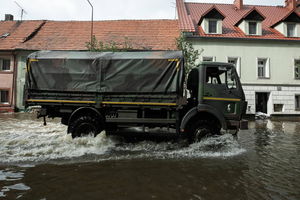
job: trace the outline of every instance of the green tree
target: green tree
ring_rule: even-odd
[[[91,41],[87,42],[86,41],[86,46],[89,51],[103,52],[105,51],[116,52],[133,50],[133,46],[130,40],[126,37],[124,38],[124,42],[120,43],[118,43],[114,41],[110,40],[112,41],[105,42],[98,40],[97,39],[95,36],[93,36]]]
[[[185,68],[186,74],[188,74],[192,68],[196,67],[196,63],[195,62],[198,58],[202,52],[203,51],[195,50],[191,42],[187,41],[187,40],[183,34],[182,33],[180,37],[176,39],[176,43],[177,49],[181,50],[183,53],[185,61]]]

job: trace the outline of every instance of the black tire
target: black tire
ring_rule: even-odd
[[[213,127],[208,121],[204,120],[199,120],[192,124],[191,125],[189,130],[188,131],[188,138],[190,143],[196,143],[200,141],[204,138],[207,137],[211,136],[215,134],[213,128]]]
[[[70,132],[71,133],[73,138],[79,137],[86,136],[92,133],[95,138],[100,132],[104,130],[103,123],[99,122],[96,118],[89,115],[84,115],[86,116],[81,116],[76,119],[70,123],[68,132]]]

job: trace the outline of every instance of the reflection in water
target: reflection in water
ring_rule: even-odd
[[[300,122],[262,120],[250,123],[249,130],[241,131],[237,140],[230,135],[208,138],[198,143],[187,146],[180,142],[167,141],[157,142],[146,140],[129,142],[119,137],[101,134],[96,137],[78,138],[74,140],[70,136],[65,134],[66,127],[61,125],[56,121],[50,121],[45,128],[40,121],[29,119],[26,114],[14,116],[0,114],[0,196],[9,199],[100,199],[158,199],[280,199],[296,200],[300,199],[300,131]]]

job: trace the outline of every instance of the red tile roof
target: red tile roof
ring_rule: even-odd
[[[45,22],[43,21],[0,21],[0,50],[11,50],[15,49],[16,46],[23,42],[37,29]]]
[[[246,38],[269,39],[292,40],[300,40],[300,38],[288,38],[283,35],[279,32],[273,28],[271,26],[280,21],[289,13],[292,11],[284,7],[278,6],[270,6],[248,5],[244,5],[242,9],[238,9],[232,4],[224,4],[202,3],[183,3],[183,0],[177,0],[177,6],[181,6],[180,8],[178,7],[179,24],[185,24],[180,26],[181,30],[184,31],[188,29],[192,30],[191,25],[184,20],[187,16],[191,17],[195,31],[189,31],[195,33],[196,35],[204,37],[213,37],[236,38]],[[223,21],[223,34],[205,34],[202,27],[197,25],[200,19],[206,12],[213,7],[217,8],[225,17]],[[253,36],[245,35],[245,33],[235,25],[248,13],[254,9],[259,12],[265,19],[262,23],[263,32],[263,36]],[[181,11],[186,8],[185,12]],[[190,28],[183,28],[187,26]],[[179,3],[182,2],[183,4]]]
[[[177,20],[117,20],[113,21],[94,21],[94,34],[98,40],[105,42],[115,41],[118,44],[124,44],[125,41],[132,45],[133,49],[172,50],[176,50],[175,40],[180,34],[179,28]],[[87,21],[47,21],[33,38],[22,44],[17,46],[18,49],[35,50],[87,50],[86,42],[90,42],[91,22]]]

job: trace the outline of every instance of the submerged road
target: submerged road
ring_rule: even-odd
[[[278,120],[270,120],[251,122],[249,130],[240,132],[238,140],[227,134],[217,137],[209,138],[189,146],[182,142],[175,142],[171,139],[158,139],[153,139],[153,135],[148,137],[149,133],[144,133],[140,139],[131,140],[118,136],[107,136],[103,133],[94,138],[90,137],[72,139],[70,135],[66,135],[66,127],[62,125],[56,120],[49,120],[47,127],[43,126],[41,120],[36,120],[33,114],[0,114],[0,199],[118,199],[122,200],[145,199],[183,200],[224,199],[279,199],[296,200],[300,199],[300,119]]]

